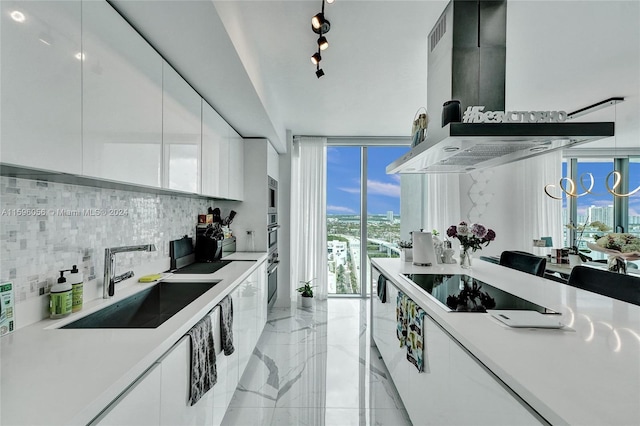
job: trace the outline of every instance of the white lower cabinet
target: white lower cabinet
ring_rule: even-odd
[[[212,391],[206,392],[195,405],[191,406],[189,401],[190,395],[190,376],[191,342],[189,337],[185,335],[160,361],[162,369],[161,392],[161,418],[160,425],[172,426],[183,425],[213,425],[214,395]]]
[[[406,359],[406,348],[400,348],[396,333],[396,298],[399,290],[388,280],[387,289],[387,303],[381,303],[377,296],[372,295],[372,337],[379,351],[410,417],[414,424],[459,424],[492,425],[500,424],[521,425],[541,424],[540,420],[527,409],[524,404],[503,387],[494,376],[483,367],[429,317],[425,315],[424,324],[425,347],[424,358],[424,372],[420,372]]]
[[[217,425],[221,424],[228,406],[264,326],[266,321],[266,263],[262,262],[252,274],[231,292],[234,312],[233,328],[235,352],[227,357],[222,350],[220,331],[220,309],[218,305],[210,312],[216,355],[217,383],[194,405],[190,406],[191,342],[189,336],[185,335],[168,351],[142,376],[137,380],[91,424],[98,425],[163,425],[172,426],[195,425]]]
[[[160,395],[161,373],[160,365],[156,363],[139,378],[115,401],[110,405],[100,417],[91,423],[92,425],[111,426],[123,426],[127,425],[136,426],[148,425],[152,426],[156,426],[160,424],[160,418],[161,400]]]
[[[243,372],[250,358],[257,341],[257,301],[259,294],[257,287],[257,269],[232,293],[234,308],[234,313],[238,312],[236,316],[237,322],[234,318],[234,337],[238,354],[239,372]]]

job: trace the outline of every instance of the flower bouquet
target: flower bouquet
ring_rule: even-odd
[[[608,270],[615,272],[626,273],[626,261],[631,261],[640,259],[640,238],[628,233],[613,233],[600,237],[596,240],[595,244],[587,243],[587,246],[593,250],[602,252],[608,254]]]
[[[469,268],[471,265],[471,253],[482,248],[483,243],[486,247],[491,241],[495,240],[496,235],[494,231],[485,227],[484,225],[476,223],[470,225],[463,221],[456,225],[452,225],[447,229],[446,233],[448,237],[457,238],[459,241],[461,246],[460,263],[463,268]]]
[[[628,233],[610,233],[597,239],[595,243],[587,243],[588,247],[593,250],[620,257],[626,260],[631,260],[631,261],[640,259],[640,238]]]

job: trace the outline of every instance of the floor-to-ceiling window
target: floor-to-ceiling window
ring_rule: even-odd
[[[409,146],[335,146],[329,145],[327,149],[327,249],[329,280],[328,293],[335,295],[362,295],[366,293],[369,266],[368,257],[399,257],[398,242],[400,238],[400,175],[387,175],[385,171],[388,164],[408,151]]]
[[[571,183],[565,181],[565,189],[569,191],[574,190],[576,196],[563,199],[563,220],[568,232],[565,232],[565,246],[577,245],[582,252],[589,252],[587,243],[593,243],[597,237],[610,232],[619,232],[626,231],[640,236],[640,191],[632,196],[617,197],[608,190],[614,185],[614,178],[609,174],[614,170],[621,171],[622,183],[614,190],[622,195],[632,191],[640,185],[640,159],[636,157],[606,158],[586,157],[584,158],[567,158],[563,164],[563,175],[571,178],[575,185],[575,189],[570,187]],[[591,251],[588,255],[595,259],[603,259],[607,257],[604,253]]]

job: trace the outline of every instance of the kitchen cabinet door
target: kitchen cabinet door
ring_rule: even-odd
[[[239,333],[237,337],[239,345],[238,349],[239,351],[239,377],[241,377],[250,358],[257,341],[257,299],[258,295],[257,284],[257,271],[255,271],[239,286],[240,290],[238,294],[237,304],[233,307],[237,306],[237,314],[236,318],[239,324]]]
[[[257,301],[258,311],[257,320],[258,318],[257,337],[256,345],[264,329],[268,315],[268,310],[267,306],[268,302],[268,293],[267,270],[267,263],[263,262],[258,268],[257,272],[258,276],[258,281],[257,285],[258,293],[258,299]]]
[[[228,125],[220,116],[206,101],[202,100],[202,184],[201,191],[203,195],[222,198],[226,198],[228,191],[228,171],[229,167],[227,159],[228,157]]]
[[[198,94],[168,63],[163,62],[163,145],[165,162],[164,167],[164,187],[166,188],[194,193],[200,193],[200,177],[201,135],[202,130],[201,113],[201,98]]]
[[[213,425],[214,393],[212,389],[205,393],[195,405],[191,406],[189,400],[190,396],[191,344],[189,336],[184,336],[160,361],[162,368],[161,393],[161,425],[171,426],[176,425]]]
[[[160,424],[160,415],[161,403],[160,399],[161,369],[160,365],[156,363],[124,392],[121,396],[110,405],[100,417],[91,423],[92,425],[111,426],[147,426],[156,426]]]
[[[408,398],[410,393],[408,386],[410,367],[416,369],[406,358],[406,347],[401,347],[396,333],[396,302],[398,293],[398,289],[388,280],[387,287],[387,302],[382,305],[380,327],[380,340],[381,344],[378,347],[382,355],[386,366],[391,375],[401,397],[404,401]]]
[[[0,4],[2,14],[0,23],[2,60],[0,73],[2,90],[1,103],[2,117],[0,162],[10,164],[76,174],[82,173],[82,120],[81,9],[81,0],[61,1],[18,1],[2,0]]]
[[[238,135],[230,126],[229,128],[229,178],[228,183],[229,187],[228,192],[228,198],[242,201],[244,197],[244,143],[243,138]]]
[[[161,187],[162,131],[162,58],[106,1],[85,1],[82,8],[83,76],[83,175],[154,187]]]

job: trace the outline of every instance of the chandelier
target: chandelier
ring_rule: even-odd
[[[558,200],[562,200],[562,194],[570,197],[577,198],[589,194],[594,194],[592,190],[595,182],[592,174],[588,172],[582,174],[579,179],[580,188],[583,192],[577,193],[577,185],[575,181],[568,177],[561,178],[557,186],[553,184],[546,184],[543,191],[551,198]],[[628,197],[640,191],[640,186],[629,192],[625,193],[619,192],[619,187],[622,182],[622,175],[619,171],[614,170],[607,175],[605,179],[605,185],[609,193],[617,197]],[[567,118],[574,118],[603,108],[614,104],[614,122],[617,122],[617,109],[616,104],[623,101],[624,97],[613,97],[568,114]],[[553,195],[549,190],[558,189],[563,193],[559,196]],[[617,140],[614,134],[615,147],[614,152],[617,150]],[[589,179],[588,188],[585,183],[585,179]],[[613,184],[610,185],[611,178],[613,178]]]

